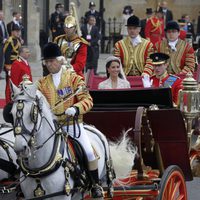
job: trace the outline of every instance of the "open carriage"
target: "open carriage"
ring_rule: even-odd
[[[100,130],[111,140],[116,140],[124,129],[133,128],[129,133],[138,148],[138,153],[134,161],[131,173],[126,177],[115,180],[114,184],[113,199],[105,193],[105,199],[112,199],[116,200],[127,199],[158,199],[162,200],[181,199],[187,199],[185,180],[192,180],[192,176],[190,164],[188,141],[183,115],[178,109],[173,108],[171,93],[170,88],[144,89],[134,89],[115,91],[105,91],[89,90],[94,100],[94,107],[92,111],[85,115],[84,121],[95,126]],[[159,109],[151,104],[157,105]],[[21,109],[21,105],[16,108]],[[20,114],[15,116],[22,117]],[[86,199],[90,199],[89,195]],[[105,191],[108,189],[104,187]]]
[[[93,78],[93,80],[89,80],[89,88],[94,102],[94,106],[91,112],[87,113],[83,118],[86,123],[92,124],[104,133],[110,140],[116,140],[124,129],[134,128],[129,133],[138,148],[138,155],[135,160],[132,172],[127,178],[119,180],[122,185],[114,184],[114,195],[113,199],[157,199],[162,200],[183,199],[187,199],[185,180],[190,182],[193,178],[191,165],[195,158],[199,157],[199,154],[190,150],[184,116],[180,110],[173,107],[171,91],[170,88],[159,88],[149,89],[139,88],[142,82],[140,77],[130,77],[129,80],[134,88],[123,90],[97,90],[98,81],[102,81],[103,77]]]

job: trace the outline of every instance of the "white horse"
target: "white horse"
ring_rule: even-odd
[[[26,175],[26,179],[21,182],[21,188],[26,200],[27,199],[35,198],[33,196],[38,196],[46,195],[46,198],[53,200],[68,200],[73,199],[78,200],[82,199],[81,194],[75,185],[75,181],[71,174],[74,166],[69,164],[74,161],[69,151],[69,145],[66,146],[66,141],[63,142],[64,135],[60,129],[56,130],[55,122],[55,118],[44,96],[38,91],[34,85],[26,85],[22,87],[23,89],[18,88],[12,84],[12,90],[14,103],[11,112],[13,116],[14,120],[15,144],[14,148],[18,155],[21,171],[22,169],[22,175]],[[110,158],[109,146],[105,136],[95,128],[91,126],[85,125],[85,129],[96,152],[100,157],[98,161],[99,176],[105,187],[107,182],[112,182],[112,177],[108,178],[108,174],[113,175],[111,167],[112,166]],[[127,166],[129,166],[129,171],[131,171],[135,154],[132,150],[128,153],[126,144],[124,153],[120,148],[115,148],[115,154],[119,154],[124,155],[116,162],[123,162],[123,157],[127,157],[126,154],[128,154],[129,158],[125,165],[127,174]],[[87,186],[87,182],[83,183]],[[64,195],[63,191],[67,192]],[[73,191],[76,194],[72,195]],[[77,176],[75,179],[79,179]],[[112,189],[110,184],[109,187]]]

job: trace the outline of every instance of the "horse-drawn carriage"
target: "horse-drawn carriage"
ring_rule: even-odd
[[[84,120],[87,124],[91,124],[101,131],[112,141],[118,140],[124,130],[131,129],[128,133],[136,145],[137,149],[136,155],[131,162],[132,164],[130,173],[124,175],[113,180],[113,192],[110,186],[104,185],[105,193],[105,199],[112,199],[116,200],[127,199],[150,199],[167,200],[178,199],[187,200],[187,194],[185,180],[189,181],[193,179],[190,163],[188,139],[184,118],[180,110],[173,107],[171,92],[170,88],[145,89],[111,90],[107,91],[93,90],[90,87],[90,92],[93,98],[94,104],[94,108],[84,116]],[[63,159],[59,152],[59,145],[63,143],[63,135],[58,129],[54,129],[54,122],[51,116],[51,112],[40,93],[28,86],[23,88],[23,92],[19,91],[15,91],[16,100],[12,112],[15,117],[15,122],[14,127],[16,136],[23,136],[17,144],[26,143],[26,148],[21,151],[26,154],[32,153],[30,162],[36,167],[32,169],[29,165],[27,159],[22,159],[18,162],[22,168],[24,178],[29,177],[24,181],[20,180],[24,189],[29,185],[29,190],[34,191],[35,197],[30,199],[38,200],[53,197],[56,195],[62,195],[57,199],[71,199],[70,193],[79,189],[70,187],[70,169],[75,167]],[[55,183],[56,177],[51,177],[53,185],[50,194],[44,186],[42,181],[48,181],[43,179],[42,175],[51,175],[49,169],[54,171],[54,167],[61,163],[65,170],[65,178],[60,178]],[[65,184],[65,193],[56,189],[60,182]],[[45,160],[39,160],[41,163],[39,167],[37,157],[40,157],[45,154]],[[115,168],[121,161],[125,154],[121,152],[120,159],[114,166]],[[57,152],[48,150],[55,146],[54,139],[56,140]],[[94,127],[85,125],[86,129],[94,131]],[[41,137],[43,130],[47,131],[44,138]],[[105,159],[105,152],[100,155]],[[39,136],[40,140],[38,142],[36,132]],[[85,199],[91,199],[86,194]],[[50,163],[50,167],[45,164],[43,163]],[[36,182],[31,182],[33,178]],[[80,199],[80,196],[74,199]],[[103,165],[107,165],[105,161]],[[128,163],[120,163],[125,165]]]
[[[128,189],[127,191],[118,188],[114,193],[117,200],[121,194],[121,199],[180,199],[187,199],[185,184],[181,180],[191,181],[193,178],[191,169],[195,159],[199,158],[199,154],[198,150],[191,150],[191,145],[188,141],[188,124],[186,125],[187,119],[183,113],[178,109],[173,107],[170,88],[162,88],[146,89],[142,88],[142,82],[141,77],[130,77],[128,78],[132,88],[125,90],[97,90],[97,84],[106,78],[98,77],[92,75],[88,81],[88,86],[94,101],[94,106],[91,112],[85,115],[84,120],[86,123],[90,123],[94,125],[103,132],[106,136],[112,140],[116,140],[119,136],[123,129],[133,128],[129,135],[138,146],[138,156],[135,161],[132,173],[127,185],[128,176],[124,181]],[[157,177],[151,176],[151,172],[154,176],[156,171],[151,169],[158,169]],[[155,184],[155,180],[159,183],[157,189],[154,188]],[[183,171],[181,176],[177,166]],[[145,187],[147,184],[149,188],[147,193]],[[198,79],[196,73],[194,78]],[[194,119],[197,115],[191,117]],[[193,87],[194,85],[189,85]]]

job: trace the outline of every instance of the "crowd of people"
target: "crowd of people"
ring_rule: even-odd
[[[115,43],[113,55],[106,59],[106,71],[107,79],[99,84],[98,89],[112,89],[131,88],[130,84],[127,80],[127,76],[142,76],[143,83],[143,87],[172,87],[173,102],[177,105],[178,93],[182,86],[182,81],[177,75],[195,71],[195,56],[193,47],[186,39],[188,34],[195,38],[194,27],[190,20],[188,15],[183,15],[179,22],[173,20],[173,14],[167,7],[166,1],[163,1],[159,7],[154,12],[152,8],[146,8],[147,18],[142,20],[135,15],[131,6],[125,6],[123,12],[123,26],[121,32],[123,38]],[[80,87],[86,87],[84,73],[94,68],[94,74],[97,75],[99,52],[99,42],[101,39],[101,21],[99,12],[95,10],[95,2],[89,2],[89,10],[85,14],[85,20],[83,25],[77,30],[79,26],[76,16],[64,11],[61,3],[55,4],[55,12],[51,14],[49,24],[52,37],[52,42],[47,42],[42,50],[44,75],[38,82],[38,88],[45,96],[51,107],[54,107],[57,101],[64,98],[68,95],[73,93]],[[23,26],[21,23],[20,13],[13,12],[13,20],[6,26],[3,19],[3,12],[0,10],[0,70],[5,70],[6,74],[6,103],[12,104],[12,96],[9,88],[11,80],[18,87],[23,80],[23,76],[27,74],[32,82],[32,77],[30,67],[28,61],[30,54],[29,48],[23,45]],[[88,160],[88,166],[93,184],[91,192],[93,198],[99,198],[103,197],[102,189],[99,184],[97,158],[96,158],[82,126],[82,115],[89,111],[92,107],[92,99],[89,93],[84,90],[58,108],[54,110],[54,114],[65,113],[57,118],[61,122],[66,121],[67,116],[78,116],[79,124],[81,128],[81,136],[79,140],[85,148]],[[81,30],[81,35],[78,34]]]

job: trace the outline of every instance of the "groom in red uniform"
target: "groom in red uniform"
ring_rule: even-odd
[[[177,104],[178,98],[178,94],[180,89],[182,89],[182,80],[178,77],[174,75],[168,74],[167,71],[168,64],[167,59],[168,61],[169,57],[167,54],[161,53],[154,53],[150,55],[150,57],[154,66],[154,71],[155,75],[151,77],[153,87],[171,87],[173,100],[174,103]]]
[[[177,104],[178,100],[178,94],[180,89],[182,89],[182,80],[178,77],[174,75],[168,74],[167,70],[169,57],[167,54],[161,53],[154,53],[150,55],[150,59],[152,59],[152,63],[154,66],[154,75],[150,78],[147,76],[143,77],[142,82],[143,80],[143,85],[145,88],[150,87],[170,87],[172,91],[172,96],[174,104]]]

